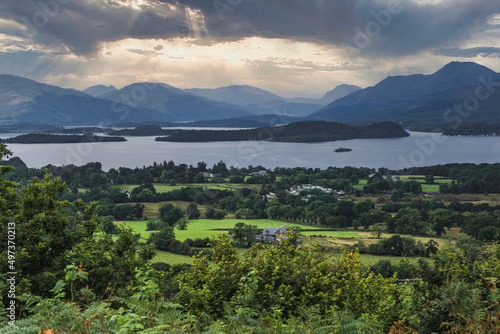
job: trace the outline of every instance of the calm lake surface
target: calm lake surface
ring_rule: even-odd
[[[210,166],[222,160],[229,166],[241,167],[261,165],[268,168],[281,167],[308,167],[325,169],[330,166],[342,167],[346,166],[397,169],[416,166],[426,166],[449,163],[500,163],[500,137],[444,137],[438,134],[410,132],[411,137],[392,139],[361,139],[310,144],[296,143],[275,143],[259,141],[233,142],[185,143],[154,142],[154,137],[126,137],[128,142],[71,144],[9,144],[8,148],[30,167],[43,167],[49,164],[57,166],[71,164],[82,165],[88,162],[101,162],[104,170],[121,167],[133,168],[152,165],[154,162],[173,161],[177,164],[183,163],[196,165],[199,161],[204,161]],[[353,152],[337,153],[333,151],[339,147],[351,148]],[[0,134],[1,138],[13,137],[19,134]]]

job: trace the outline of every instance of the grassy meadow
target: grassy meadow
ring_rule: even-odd
[[[174,185],[170,185],[157,183],[154,183],[153,185],[158,193],[162,193],[169,192],[175,190],[180,190],[181,188],[192,187],[201,187],[204,189],[217,189],[221,190],[225,189],[232,190],[236,190],[244,188],[255,189],[259,189],[261,185],[247,184],[223,183],[190,183]],[[127,184],[125,185],[120,185],[119,188],[123,188],[130,192],[139,186],[135,184]]]
[[[361,240],[367,244],[374,243],[378,241],[372,236],[370,231],[325,231],[318,227],[307,226],[268,219],[257,219],[253,220],[237,219],[211,220],[207,219],[190,220],[187,230],[181,230],[175,229],[176,240],[183,241],[189,238],[193,240],[199,238],[210,238],[219,234],[227,234],[230,229],[234,228],[236,223],[241,222],[263,228],[268,227],[273,228],[282,227],[286,224],[290,227],[298,227],[311,230],[317,229],[319,231],[305,231],[301,232],[304,238],[304,243],[317,242],[331,246],[352,246]],[[158,251],[156,256],[152,262],[164,262],[169,264],[192,263],[193,258],[189,256],[175,254],[164,251]],[[394,264],[399,263],[402,258],[395,256],[379,256],[367,254],[361,254],[360,257],[362,263],[366,265],[372,265],[381,260],[389,260]],[[151,233],[156,231],[146,231],[146,225],[147,221],[125,221],[120,223],[122,223],[133,228],[136,233],[140,233],[142,239],[147,239]],[[438,243],[443,244],[447,242],[445,238],[417,237],[412,237],[417,240],[425,243],[432,239],[436,240]],[[449,229],[448,233],[450,237],[456,237],[460,236],[459,229]],[[391,234],[382,234],[382,238],[390,238]],[[415,262],[418,258],[408,258],[410,262]],[[244,255],[245,249],[241,249],[239,253]]]

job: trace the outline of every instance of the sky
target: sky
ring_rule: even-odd
[[[500,72],[500,1],[496,0],[0,0],[0,73],[17,75],[66,88],[83,89],[96,84],[112,85],[119,88],[135,82],[162,82],[180,88],[213,88],[231,85],[252,85],[286,97],[319,97],[339,84],[354,84],[363,87],[372,86],[389,75],[430,74],[452,61],[473,61]]]

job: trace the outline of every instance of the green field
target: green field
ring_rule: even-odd
[[[354,185],[353,188],[356,189],[360,189],[367,185],[368,181],[367,179],[360,179],[358,183],[359,184]]]
[[[406,175],[404,176],[400,176],[401,181],[405,182],[412,181],[416,181],[420,183],[422,187],[422,191],[427,193],[430,192],[439,192],[439,185],[442,184],[451,184],[453,180],[448,178],[438,177],[437,175],[434,179],[434,183],[433,184],[429,184],[425,183],[425,175]]]
[[[158,193],[171,192],[169,191],[177,190],[188,187],[201,187],[204,189],[220,189],[220,190],[224,189],[235,190],[244,188],[255,189],[259,189],[260,185],[248,184],[221,183],[199,183],[183,184],[179,184],[174,186],[163,184],[157,183],[153,185]],[[116,187],[127,189],[127,191],[132,192],[132,190],[138,187],[140,185],[130,184],[120,185]]]
[[[321,242],[321,237],[326,238],[337,238],[345,240],[333,240],[337,243],[348,245],[354,244],[360,239],[367,239],[372,237],[366,233],[360,233],[356,231],[321,231],[319,227],[308,226],[267,219],[258,219],[254,220],[236,219],[212,220],[206,219],[190,220],[187,230],[179,230],[175,229],[175,235],[177,240],[184,241],[189,238],[193,240],[199,238],[209,238],[218,234],[227,234],[227,231],[233,228],[237,222],[258,226],[260,228],[273,228],[282,227],[286,224],[290,227],[299,227],[303,229],[317,229],[320,231],[305,231],[300,233],[306,237],[313,235],[320,236],[319,239],[313,238],[312,241],[317,240]],[[192,263],[193,257],[187,256],[179,255],[163,251],[158,251],[156,256],[152,262],[164,262],[169,264],[186,263]],[[362,263],[370,266],[381,260],[390,260],[392,264],[397,264],[403,258],[395,256],[379,256],[367,254],[361,254],[360,257]],[[132,227],[135,233],[140,233],[141,238],[147,239],[151,233],[156,231],[146,231],[146,225],[147,221],[124,221],[125,224]],[[418,237],[415,237],[418,241],[427,242],[432,238]],[[416,262],[418,258],[408,258],[412,263]],[[386,234],[383,234],[384,239],[392,235]],[[433,239],[441,243],[444,239]],[[243,253],[247,250],[242,249],[239,253]]]
[[[193,239],[210,237],[219,234],[226,234],[228,230],[232,229],[238,222],[242,222],[246,224],[254,225],[260,228],[275,228],[282,227],[286,224],[290,227],[299,227],[305,229],[320,229],[317,227],[313,227],[267,219],[257,219],[253,220],[237,219],[212,220],[208,219],[198,219],[196,220],[190,220],[187,230],[179,230],[175,229],[175,235],[177,240],[183,241],[189,238]],[[147,239],[152,231],[146,231],[146,225],[147,221],[124,221],[125,224],[132,227],[136,233],[140,233],[142,238]]]
[[[425,184],[425,175],[404,175],[399,177],[402,182],[408,182],[413,180],[418,182],[421,184],[423,192],[439,192],[439,184],[452,184],[452,179],[436,176],[434,179],[434,184]],[[368,180],[362,178],[357,185],[353,185],[355,189],[360,189],[367,185]]]
[[[316,236],[336,238],[368,238],[372,236],[365,236],[361,235],[356,232],[342,231],[317,231],[319,232],[311,231],[305,231],[300,233],[305,236],[310,236],[314,235]]]
[[[152,263],[159,262],[163,262],[171,265],[175,264],[179,264],[186,263],[190,264],[193,262],[193,258],[191,256],[181,255],[176,254],[164,251],[157,251],[157,255],[151,260]]]
[[[421,187],[422,185],[422,191],[426,193],[433,192],[437,193],[438,191],[439,193],[439,184],[423,184],[422,182]]]

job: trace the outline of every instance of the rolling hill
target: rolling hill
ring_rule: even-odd
[[[55,86],[44,84],[28,79],[11,75],[0,75],[0,124],[27,123],[41,123],[57,125],[94,125],[127,120],[135,122],[150,119],[164,120],[165,116],[157,111],[138,108],[132,108],[119,103],[92,97],[87,94],[70,89],[65,89]]]

